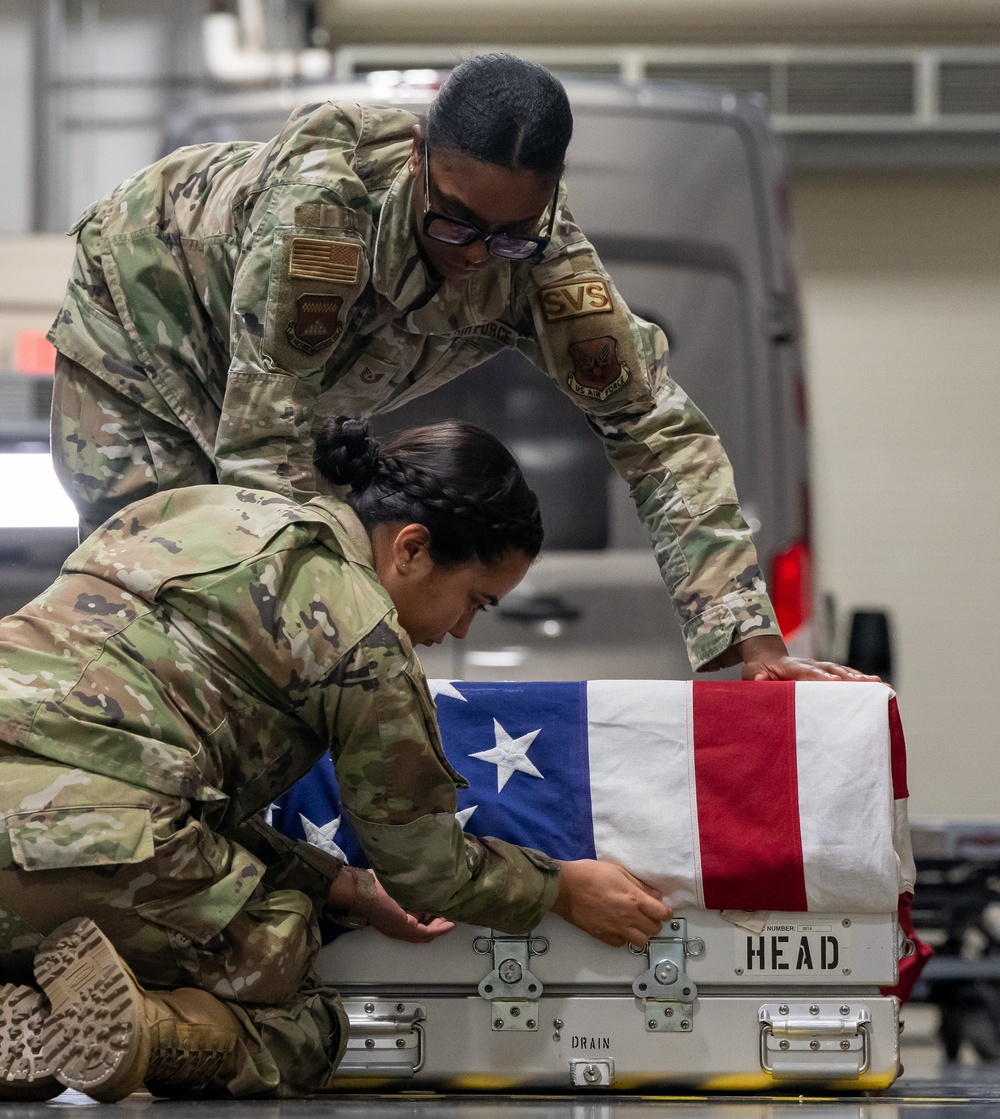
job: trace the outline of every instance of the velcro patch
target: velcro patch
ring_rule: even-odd
[[[347,208],[326,203],[310,202],[296,206],[294,212],[294,222],[297,227],[355,230],[357,226],[357,220],[354,212]]]
[[[598,278],[563,283],[543,288],[540,293],[540,303],[543,317],[546,322],[552,323],[580,316],[614,311],[614,306],[610,290],[606,282]]]
[[[567,347],[574,369],[568,378],[568,386],[575,394],[602,402],[628,382],[630,371],[628,366],[618,355],[618,340],[611,336],[602,336],[572,343]]]
[[[300,296],[295,302],[295,319],[286,326],[286,336],[289,342],[298,349],[309,354],[313,354],[333,340],[340,330],[339,316],[343,301],[343,297],[325,294],[310,293]]]
[[[359,244],[325,239],[297,237],[293,239],[289,261],[289,277],[324,281],[340,284],[354,284],[358,281],[361,250]]]

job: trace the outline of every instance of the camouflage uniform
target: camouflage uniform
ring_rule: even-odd
[[[464,835],[454,817],[459,778],[444,758],[431,699],[415,653],[374,573],[368,537],[350,509],[330,496],[302,505],[272,493],[212,485],[175,490],[136,503],[83,543],[48,590],[0,626],[0,977],[20,980],[40,939],[69,917],[92,916],[149,987],[200,986],[226,1001],[243,1022],[245,1038],[233,1094],[301,1093],[319,1086],[333,1069],[347,1035],[339,999],[310,970],[320,942],[316,923],[341,863],[321,850],[281,837],[263,822],[261,811],[329,749],[334,759],[346,813],[387,890],[405,906],[512,931],[528,931],[553,904],[559,872],[547,857],[506,843]]]
[[[401,110],[326,103],[300,108],[272,142],[217,144],[183,148],[132,177],[81,216],[75,270],[50,338],[60,352],[54,399],[53,450],[58,471],[89,531],[131,499],[171,486],[219,480],[305,499],[323,488],[313,471],[311,433],[318,413],[366,415],[388,410],[443,383],[506,347],[519,348],[585,411],[617,471],[625,478],[650,537],[695,667],[719,667],[739,660],[733,644],[749,636],[779,632],[735,493],[731,468],[713,429],[667,372],[667,342],[661,330],[633,316],[563,204],[549,249],[538,263],[496,262],[466,283],[433,278],[418,252],[413,219],[414,180],[406,167],[415,117]]]

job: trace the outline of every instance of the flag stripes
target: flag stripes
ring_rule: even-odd
[[[662,890],[674,908],[832,912],[894,912],[899,893],[912,891],[914,875],[906,814],[905,746],[893,695],[883,684],[848,683],[613,681],[493,684],[432,681],[446,754],[472,787],[459,793],[458,812],[467,831],[539,848],[560,859],[598,858],[619,862]],[[300,837],[300,812],[317,831],[341,814],[328,760],[323,778],[307,778],[280,801],[275,824]],[[355,861],[356,841],[342,828],[331,837]]]
[[[763,682],[735,691],[729,684],[705,682],[693,686],[693,730],[698,827],[701,854],[704,906],[711,909],[768,909],[798,911],[807,909],[800,830],[796,754],[794,683]]]

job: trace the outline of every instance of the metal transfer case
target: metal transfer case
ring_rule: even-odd
[[[332,1088],[422,1088],[442,1090],[647,1090],[677,1086],[721,1090],[790,1090],[797,1086],[874,1090],[889,1087],[899,1073],[899,1000],[879,992],[896,981],[899,956],[906,950],[894,914],[773,913],[737,924],[714,911],[680,910],[645,950],[606,947],[552,915],[527,937],[514,937],[464,925],[429,946],[391,943],[370,929],[345,935],[323,949],[318,964],[321,975],[340,989],[350,1021],[350,1039]]]
[[[470,782],[456,803],[463,831],[545,849],[557,859],[595,858],[623,865],[668,898],[675,913],[643,951],[606,946],[550,913],[525,937],[463,925],[427,946],[394,942],[369,929],[339,936],[319,954],[319,973],[344,996],[351,1026],[347,1051],[333,1084],[459,1089],[793,1089],[799,1086],[873,1090],[888,1087],[898,1075],[898,1007],[921,964],[921,946],[909,936],[913,869],[906,812],[905,747],[893,693],[877,683],[612,681],[505,683],[431,680],[446,757]],[[296,838],[333,836],[356,865],[364,865],[336,796],[332,768],[307,775],[275,808],[273,821]],[[499,771],[517,742],[523,766]]]

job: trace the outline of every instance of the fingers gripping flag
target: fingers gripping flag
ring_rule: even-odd
[[[584,683],[485,683],[432,681],[444,746],[450,763],[470,781],[470,789],[459,791],[458,818],[464,830],[534,847],[561,859],[598,858],[620,862],[661,890],[673,906],[741,910],[893,912],[900,893],[912,891],[914,874],[906,817],[905,752],[893,694],[881,684],[603,681]],[[341,818],[333,767],[328,756],[276,804],[272,821],[279,830],[344,854],[354,865],[367,865],[361,848]]]

